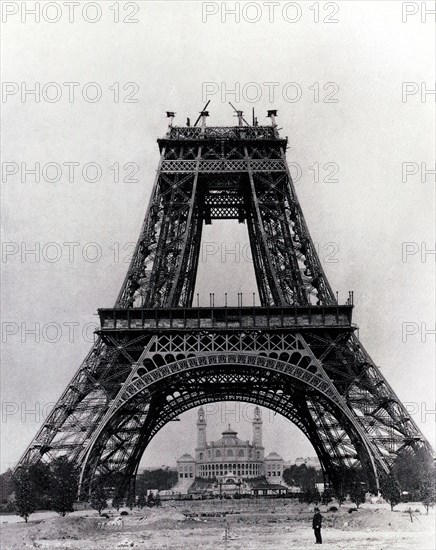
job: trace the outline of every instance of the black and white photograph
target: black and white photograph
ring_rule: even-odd
[[[101,550],[307,550],[321,544],[333,550],[436,550],[435,194],[436,168],[435,2],[391,0],[208,1],[198,0],[4,0],[1,4],[1,354],[0,549]]]

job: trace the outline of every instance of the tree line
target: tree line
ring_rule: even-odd
[[[63,516],[72,511],[78,496],[79,467],[62,455],[48,464],[42,463],[20,467],[13,473],[10,469],[0,476],[0,512],[17,513],[27,521],[29,516],[37,510],[53,510]],[[425,449],[414,452],[405,449],[398,454],[390,472],[381,479],[380,494],[390,505],[392,509],[407,496],[409,501],[421,501],[427,510],[435,504],[436,496],[436,469],[431,455]],[[321,471],[303,464],[299,466],[294,465],[284,470],[283,479],[288,485],[300,487],[299,498],[301,502],[327,505],[335,498],[340,506],[348,497],[357,507],[364,502],[367,489],[362,469],[344,468],[338,472],[339,483],[333,488],[327,486],[321,495],[316,484],[323,481]],[[89,496],[89,504],[100,513],[108,507],[108,501],[112,496],[112,507],[118,511],[123,505],[129,508],[160,505],[159,495],[150,494],[150,490],[161,490],[170,489],[177,481],[177,472],[167,469],[157,469],[140,473],[136,479],[136,496],[130,494],[125,498],[116,495],[113,488],[97,485]]]
[[[41,462],[33,465],[19,467],[14,474],[10,469],[0,476],[0,513],[16,513],[28,521],[29,516],[37,510],[49,510],[54,511],[64,516],[74,510],[74,504],[78,499],[79,469],[75,463],[62,456],[47,464]],[[177,472],[167,469],[155,469],[138,475],[136,481],[136,497],[131,494],[126,497],[117,496],[112,487],[105,487],[98,485],[92,490],[89,496],[89,505],[100,513],[109,507],[108,501],[112,499],[112,507],[118,511],[121,507],[125,506],[131,509],[135,506],[141,508],[161,505],[159,495],[153,495],[148,491],[171,488],[177,481]]]
[[[432,456],[424,449],[419,449],[414,453],[406,448],[399,452],[390,472],[381,479],[380,486],[380,494],[390,505],[392,509],[403,500],[422,502],[428,514],[429,507],[434,506],[436,498],[436,470]],[[334,488],[326,487],[322,494],[318,491],[316,484],[323,481],[321,471],[303,464],[299,466],[293,465],[283,471],[283,479],[289,485],[300,488],[299,501],[311,504],[329,504],[334,498],[341,505],[347,498],[358,507],[365,502],[365,495],[368,490],[364,473],[361,469],[342,468],[337,474],[339,481]]]

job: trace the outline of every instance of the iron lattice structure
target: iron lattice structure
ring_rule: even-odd
[[[245,125],[240,112],[237,127],[206,127],[206,112],[202,112],[202,126],[174,127],[172,119],[166,137],[159,139],[160,159],[151,198],[131,263],[114,308],[98,310],[102,324],[95,344],[23,456],[20,465],[50,460],[64,453],[80,464],[82,496],[100,483],[116,486],[121,494],[132,485],[142,454],[153,437],[165,424],[187,410],[205,403],[227,400],[250,402],[273,409],[297,425],[310,440],[320,460],[327,483],[337,484],[344,468],[360,468],[365,472],[370,489],[377,490],[380,478],[388,473],[399,450],[425,448],[432,451],[421,432],[357,338],[352,319],[352,293],[346,304],[339,306],[324,273],[301,210],[285,157],[287,140],[280,137],[271,111],[272,126]],[[234,219],[247,224],[261,305],[254,307],[192,307],[203,225],[216,219]]]

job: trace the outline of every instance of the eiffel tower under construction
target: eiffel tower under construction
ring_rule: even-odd
[[[318,455],[326,484],[336,487],[345,468],[358,468],[364,475],[369,489],[377,492],[381,480],[388,474],[398,453],[432,448],[356,336],[356,326],[352,323],[353,293],[344,304],[339,304],[323,271],[300,206],[286,160],[287,140],[278,134],[275,110],[269,110],[270,125],[247,124],[241,111],[237,111],[238,125],[226,127],[207,127],[207,104],[194,125],[174,126],[174,113],[168,112],[169,126],[166,136],[158,140],[160,158],[148,208],[128,271],[113,308],[99,310],[100,324],[98,339],[20,460],[20,466],[65,455],[79,464],[82,499],[99,484],[115,487],[120,495],[131,489],[144,451],[158,431],[185,411],[207,403],[222,401],[244,401],[266,407],[284,416],[304,432]],[[231,306],[215,307],[213,298],[207,308],[193,303],[203,225],[218,220],[237,220],[247,226],[260,304]]]

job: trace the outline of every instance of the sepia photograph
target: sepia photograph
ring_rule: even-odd
[[[434,0],[236,1],[170,0],[4,0],[1,4],[1,354],[0,549],[103,550],[307,550],[321,544],[332,550],[436,550],[435,193],[436,175],[436,4]]]

